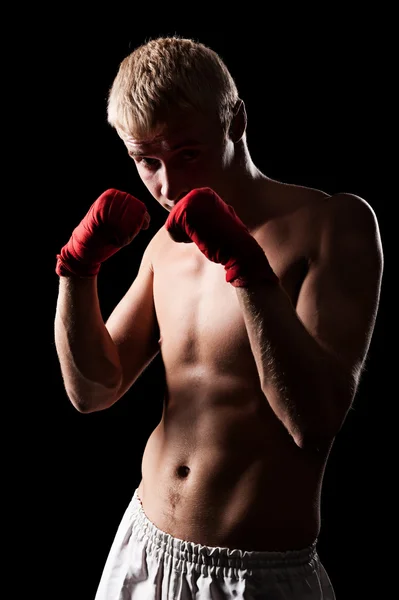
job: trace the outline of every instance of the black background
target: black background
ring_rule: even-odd
[[[77,413],[65,395],[54,346],[53,327],[58,285],[54,258],[92,202],[109,186],[128,191],[145,201],[152,216],[151,227],[102,266],[98,287],[105,319],[135,276],[144,247],[168,215],[145,190],[117,134],[106,124],[106,97],[120,60],[137,45],[155,36],[175,33],[207,43],[221,55],[235,78],[248,112],[248,144],[254,162],[266,175],[283,181],[311,186],[330,193],[349,192],[362,196],[372,206],[379,221],[384,247],[388,234],[388,213],[392,192],[387,179],[387,139],[392,111],[392,61],[387,39],[380,35],[378,42],[370,29],[351,25],[328,32],[323,24],[297,30],[270,23],[262,32],[222,25],[213,32],[173,26],[132,27],[128,33],[71,24],[64,28],[60,17],[55,26],[33,30],[17,41],[13,61],[19,65],[21,93],[15,101],[20,117],[17,153],[21,156],[12,184],[24,198],[10,207],[16,221],[22,207],[29,240],[18,260],[24,271],[22,304],[19,309],[22,342],[17,340],[15,362],[24,365],[13,377],[19,421],[12,433],[15,446],[23,449],[16,461],[15,480],[23,478],[23,535],[29,532],[29,560],[19,544],[21,586],[27,563],[37,563],[35,585],[40,597],[92,600],[116,529],[140,477],[141,456],[148,436],[161,417],[163,375],[161,362],[157,358],[126,395],[110,410],[88,416]],[[319,552],[336,590],[338,600],[357,599],[379,586],[389,584],[390,576],[376,558],[390,531],[389,485],[385,483],[386,453],[380,430],[382,406],[392,395],[387,386],[384,332],[388,303],[388,275],[384,277],[381,305],[365,371],[354,406],[334,446],[325,477]],[[384,598],[383,593],[371,594],[372,598]]]

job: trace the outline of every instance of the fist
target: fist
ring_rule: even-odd
[[[99,246],[101,238],[105,246],[109,245],[114,246],[116,250],[130,243],[136,236],[142,228],[148,228],[150,220],[145,204],[128,193],[111,188],[105,191],[91,206],[86,216],[75,230],[74,234],[83,237],[89,245]]]
[[[68,243],[61,249],[61,253],[57,257],[56,271],[58,275],[68,275],[73,274],[83,276],[93,276],[98,273],[101,263],[118,251],[122,247],[130,243],[142,228],[148,228],[150,220],[145,204],[128,193],[113,189],[108,189],[92,204],[89,210],[78,226],[74,229]]]
[[[247,247],[252,242],[257,244],[242,221],[237,216],[232,206],[228,205],[210,187],[194,189],[178,202],[170,213],[166,223],[166,228],[174,241],[179,242],[195,242],[202,252],[206,255],[209,260],[225,265],[231,257]]]
[[[226,281],[236,287],[245,287],[255,282],[268,281],[276,282],[278,279],[271,268],[264,251],[235,212],[232,206],[228,205],[210,188],[197,188],[190,192],[178,202],[170,213],[166,222],[166,228],[173,240],[177,242],[195,242],[199,249],[209,260],[223,265],[226,272]]]

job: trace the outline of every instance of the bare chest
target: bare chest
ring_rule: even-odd
[[[154,302],[160,329],[161,343],[164,358],[179,361],[179,364],[212,364],[215,368],[228,369],[240,363],[242,367],[247,358],[252,364],[252,356],[249,350],[249,342],[235,287],[226,282],[224,266],[207,260],[195,244],[180,244],[168,240],[154,265]],[[305,249],[299,240],[287,239],[287,234],[280,231],[264,248],[273,269],[280,279],[294,306],[307,268],[307,258]],[[263,235],[258,241],[263,245]]]

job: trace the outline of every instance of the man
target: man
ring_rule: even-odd
[[[218,55],[203,44],[176,36],[151,40],[136,49],[121,62],[108,97],[108,120],[124,143],[148,191],[170,214],[145,249],[136,279],[106,321],[102,320],[96,282],[103,262],[150,225],[150,216],[143,202],[123,191],[108,189],[94,203],[56,259],[60,283],[55,322],[55,341],[66,391],[76,410],[87,413],[105,409],[118,402],[160,351],[165,369],[166,387],[162,418],[147,442],[142,461],[142,478],[115,536],[97,592],[96,600],[216,598],[333,599],[334,591],[317,553],[323,475],[331,448],[353,402],[374,329],[383,269],[383,256],[377,218],[366,200],[350,193],[331,195],[319,190],[275,181],[260,171],[252,161],[246,138],[247,113],[230,73]]]

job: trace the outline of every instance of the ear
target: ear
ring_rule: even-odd
[[[235,143],[239,142],[242,138],[245,133],[247,125],[247,116],[245,106],[243,100],[239,99],[236,104],[234,108],[233,115],[229,129],[228,134],[231,140]]]

